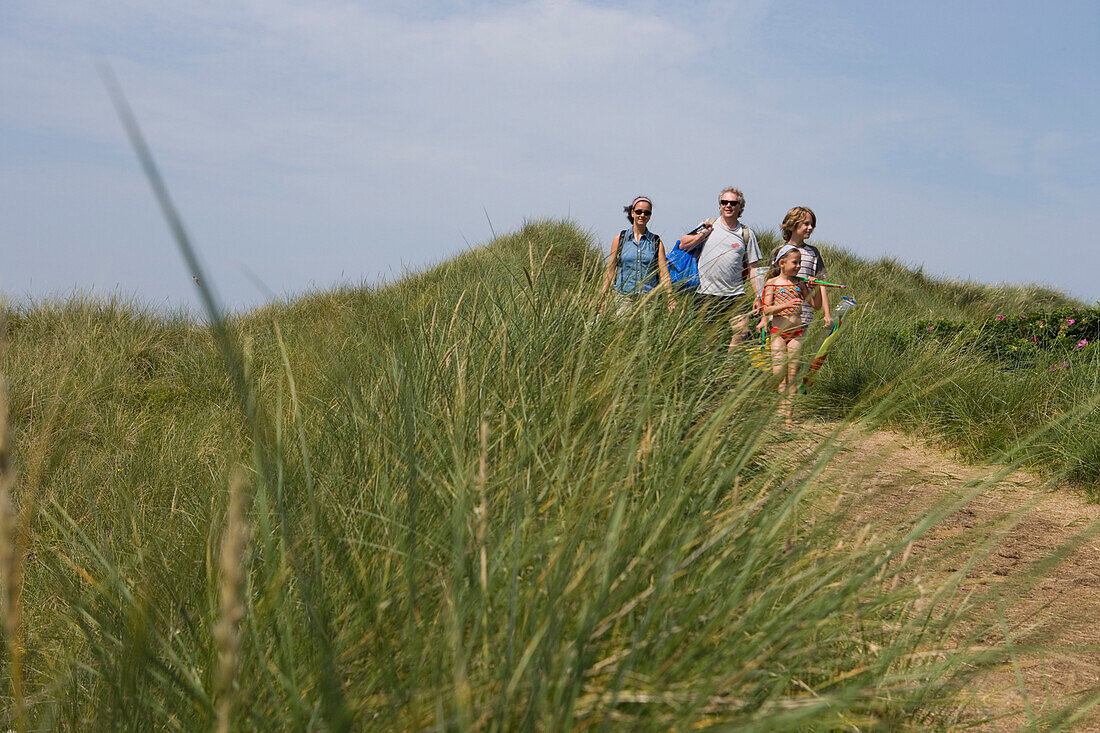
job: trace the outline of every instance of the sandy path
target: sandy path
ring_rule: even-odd
[[[1064,651],[1020,660],[1019,671],[1026,684],[1026,701],[1012,668],[978,677],[973,686],[975,717],[989,713],[996,721],[979,726],[977,730],[1016,730],[1028,723],[1027,706],[1036,714],[1051,708],[1051,702],[1100,685],[1100,538],[1095,534],[1031,585],[1005,610],[1009,620],[1018,630],[1017,644],[1033,639]],[[1002,529],[988,558],[967,575],[967,582],[980,587],[1026,579],[1029,567],[1078,535],[1100,516],[1100,505],[1088,504],[1078,488],[1051,486],[1031,472],[1020,469],[1005,476],[935,528],[913,548],[914,560],[954,540],[972,541],[971,529],[1015,511],[1025,510],[1016,525]],[[913,521],[946,496],[963,496],[972,486],[997,472],[997,467],[964,464],[910,436],[884,431],[849,437],[852,442],[835,463],[841,468],[834,478],[844,492],[857,492],[874,500],[861,503],[854,521],[872,524],[876,531],[887,531]],[[1074,726],[1073,730],[1100,731],[1099,708]],[[1041,631],[1028,635],[1025,627],[1038,617],[1053,618]],[[807,426],[813,433],[824,434],[823,428]]]

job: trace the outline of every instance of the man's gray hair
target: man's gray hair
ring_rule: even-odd
[[[721,200],[722,195],[728,192],[737,194],[742,202],[743,206],[747,204],[744,193],[738,188],[732,186],[728,186],[720,192],[719,197]]]

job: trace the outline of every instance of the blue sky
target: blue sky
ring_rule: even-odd
[[[15,301],[87,291],[131,297],[155,307],[195,304],[194,291],[96,74],[96,60],[108,60],[126,91],[194,239],[228,304],[244,308],[266,299],[256,280],[282,297],[345,283],[373,282],[439,261],[491,235],[518,226],[526,219],[570,216],[606,243],[624,224],[621,207],[639,193],[654,198],[654,228],[668,241],[715,211],[718,190],[731,183],[747,193],[746,222],[759,228],[776,227],[789,206],[810,205],[819,216],[817,237],[868,257],[889,256],[956,279],[1049,283],[1089,302],[1100,300],[1094,210],[1100,184],[1100,5],[1092,2],[602,2],[578,0],[395,3],[270,0],[122,0],[102,4],[10,1],[0,7],[0,246],[6,254],[0,288]]]

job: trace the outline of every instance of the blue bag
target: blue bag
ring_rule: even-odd
[[[680,241],[678,240],[666,256],[671,282],[674,291],[683,292],[694,292],[700,284],[698,266],[698,261],[696,256],[680,249]]]

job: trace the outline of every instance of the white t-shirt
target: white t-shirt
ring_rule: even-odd
[[[704,243],[698,262],[700,284],[697,292],[702,294],[724,296],[735,296],[745,294],[745,284],[742,279],[742,268],[761,259],[761,255],[755,233],[738,222],[733,230],[727,227],[719,217],[714,223],[712,232]],[[749,242],[745,242],[742,235],[746,230],[749,234]]]

